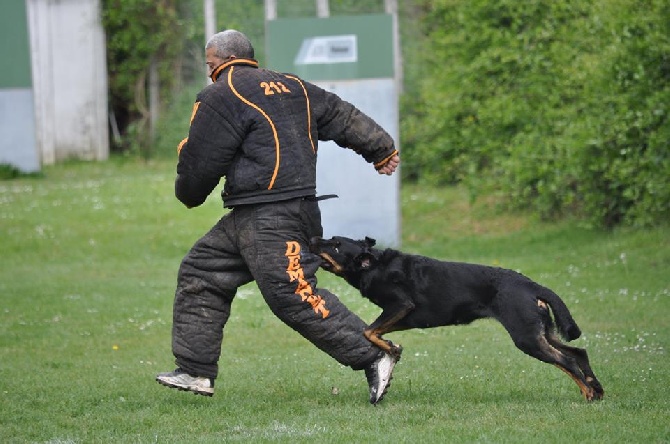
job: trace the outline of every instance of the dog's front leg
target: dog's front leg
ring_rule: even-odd
[[[405,317],[414,307],[414,303],[410,303],[384,309],[380,316],[364,331],[365,337],[371,342],[386,352],[399,359],[402,352],[402,346],[394,344],[392,341],[382,338],[383,334],[396,330],[395,325],[398,321]]]
[[[376,334],[373,330],[368,329],[364,331],[365,337],[379,348],[393,356],[394,358],[399,359],[403,349],[401,345],[396,344],[389,340],[382,338],[380,334]]]
[[[395,361],[399,360],[403,351],[403,348],[400,344],[396,344],[389,340],[384,340],[389,344],[390,348],[389,354],[397,360]]]

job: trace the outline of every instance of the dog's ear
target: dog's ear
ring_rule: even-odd
[[[366,236],[365,238],[365,242],[368,248],[372,247],[376,245],[376,240],[372,238]]]
[[[375,259],[373,255],[369,253],[363,253],[356,258],[356,259],[361,269],[368,269],[373,265],[374,259]]]

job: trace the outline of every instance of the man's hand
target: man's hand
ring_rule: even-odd
[[[392,175],[396,170],[400,162],[400,160],[399,155],[396,154],[387,161],[382,167],[377,170],[379,174]]]

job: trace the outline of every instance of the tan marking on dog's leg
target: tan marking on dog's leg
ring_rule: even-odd
[[[544,350],[547,351],[552,354],[555,360],[560,361],[562,357],[563,359],[563,354],[557,349],[549,343],[547,339],[544,335],[540,335],[539,337],[539,341],[538,341]]]
[[[583,383],[579,378],[574,375],[569,371],[558,364],[553,364],[558,368],[570,376],[575,382],[579,387],[582,394],[587,401],[592,401],[594,397],[594,390]]]
[[[594,394],[594,390],[590,387],[585,384],[581,379],[572,373],[567,369],[563,367],[557,363],[552,364],[560,369],[571,377],[579,387],[582,394],[588,402],[589,401],[593,400]],[[544,336],[540,336],[540,341],[545,348],[552,354],[557,361],[561,361],[564,356],[561,352],[550,344]],[[538,303],[540,302],[538,299]]]
[[[392,353],[392,349],[390,345],[372,330],[365,330],[364,335],[368,340],[378,347],[384,351],[388,353]]]

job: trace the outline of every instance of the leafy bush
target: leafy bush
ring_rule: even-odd
[[[586,208],[593,217],[609,226],[622,223],[647,226],[655,221],[667,220],[670,211],[670,7],[660,2],[641,2],[618,11],[611,28],[613,41],[605,59],[605,65],[596,87],[602,97],[612,97],[593,105],[594,115],[598,116],[596,137],[584,146],[582,159],[583,171],[582,191]],[[630,21],[628,14],[636,16],[636,20]]]
[[[666,220],[670,212],[669,160],[670,46],[670,8],[665,1],[602,0],[594,2],[535,0],[525,2],[480,0],[468,1],[440,0],[426,3],[422,22],[426,32],[422,62],[428,66],[415,99],[403,101],[401,130],[407,179],[435,183],[467,182],[475,198],[480,192],[500,191],[510,207],[526,207],[546,218],[575,214],[596,225],[649,225]]]

